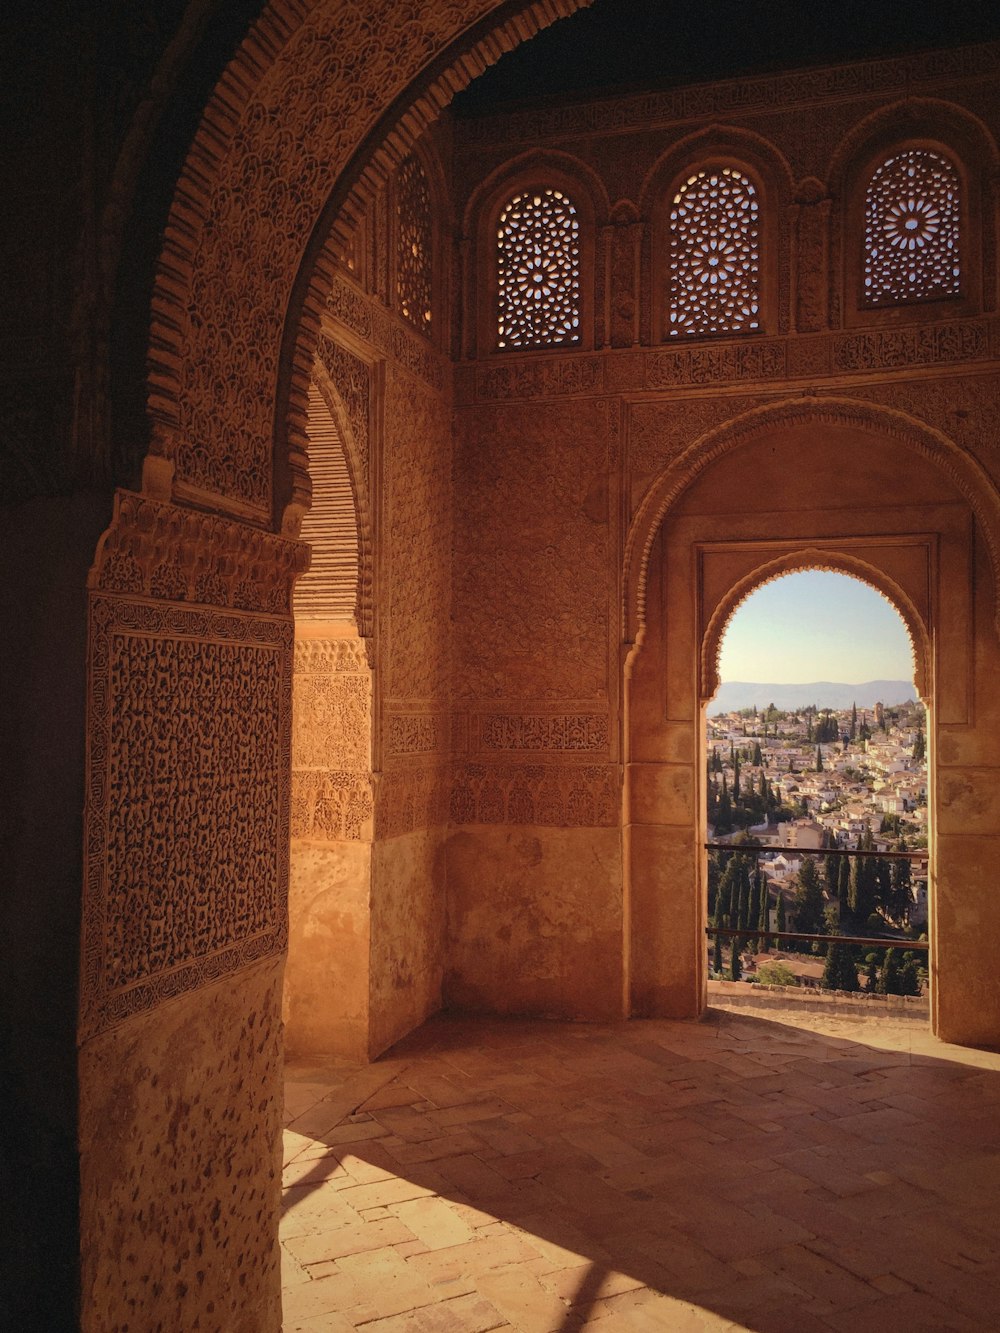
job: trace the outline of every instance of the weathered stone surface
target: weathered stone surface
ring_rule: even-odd
[[[279,1139],[282,1117],[280,1042],[280,960],[267,960],[229,976],[225,982],[181,995],[92,1038],[80,1051],[81,1226],[83,1230],[81,1327],[89,1333],[157,1326],[188,1329],[199,1323],[257,1333],[271,1333],[280,1326],[280,1284],[275,1232],[280,1189]]]
[[[454,831],[447,844],[448,924],[446,1004],[459,1009],[595,1019],[616,1017],[622,1014],[622,965],[621,834],[614,829],[526,827],[496,828],[477,826]]]

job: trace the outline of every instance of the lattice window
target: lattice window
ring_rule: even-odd
[[[942,155],[923,149],[910,149],[896,153],[881,164],[870,178],[865,198],[864,304],[871,306],[938,299],[961,295],[961,277],[959,253],[959,178],[954,166]]]
[[[571,344],[580,342],[580,227],[576,208],[566,195],[552,188],[518,194],[507,203],[500,215],[498,225],[498,346],[502,348]]]
[[[751,332],[760,328],[760,254],[758,197],[753,183],[735,168],[721,167],[699,171],[687,178],[675,194],[669,216],[669,336]]]
[[[430,190],[424,170],[416,157],[409,157],[400,169],[397,184],[398,213],[397,224],[396,291],[398,312],[415,327],[425,333],[430,333],[432,318],[431,300],[432,286],[432,223]]]

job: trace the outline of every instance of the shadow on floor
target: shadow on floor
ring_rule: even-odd
[[[489,1329],[536,1331],[748,1328],[763,1333],[856,1328],[986,1330],[1000,1325],[1000,1056],[948,1048],[908,1024],[827,1031],[810,1030],[807,1019],[713,1011],[698,1025],[657,1021],[592,1026],[440,1017],[364,1070],[299,1065],[288,1069],[289,1124],[283,1245],[286,1252],[285,1329],[330,1331],[365,1325],[381,1333],[484,1333]]]

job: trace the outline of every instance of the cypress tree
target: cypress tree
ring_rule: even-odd
[[[849,946],[835,940],[829,946],[821,982],[822,988],[845,991],[852,993],[859,989],[857,970]]]
[[[886,952],[882,967],[879,973],[877,988],[879,994],[899,994],[899,965],[894,948],[889,948]]]
[[[852,703],[851,720],[849,732],[849,737],[852,742],[857,738],[858,722],[856,703]]]
[[[742,968],[740,954],[740,941],[739,937],[734,937],[732,941],[732,950],[730,962],[730,979],[734,981],[740,981],[742,978]]]
[[[758,943],[758,948],[766,952],[770,947],[770,942],[767,937],[766,932],[770,929],[769,916],[769,887],[766,877],[762,871],[758,871],[759,884],[759,905],[758,928],[762,933]]]
[[[786,930],[786,919],[784,895],[779,887],[777,894],[777,905],[775,931],[780,934]]]

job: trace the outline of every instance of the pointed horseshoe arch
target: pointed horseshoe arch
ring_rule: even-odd
[[[808,570],[820,570],[844,574],[863,582],[886,599],[901,617],[909,638],[914,662],[916,688],[923,702],[927,703],[930,697],[930,639],[926,624],[912,601],[899,585],[882,571],[865,561],[841,552],[806,546],[801,549],[763,564],[739,581],[716,608],[703,629],[701,650],[699,691],[702,703],[707,703],[720,688],[719,667],[722,644],[726,631],[736,611],[760,588],[787,575]]]
[[[700,436],[651,484],[631,523],[625,546],[622,633],[625,644],[635,644],[645,624],[650,553],[661,524],[689,487],[712,465],[737,448],[765,437],[768,432],[783,426],[850,427],[880,438],[902,442],[943,471],[971,507],[988,554],[993,578],[993,622],[1000,638],[1000,493],[981,466],[944,434],[904,412],[840,397],[813,397],[788,400],[749,411]]]

